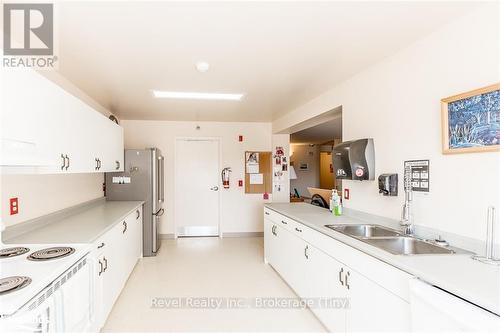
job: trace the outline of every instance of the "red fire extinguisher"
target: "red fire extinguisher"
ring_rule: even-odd
[[[231,168],[229,167],[227,167],[223,169],[221,174],[223,186],[226,190],[227,189],[230,187],[230,180],[229,175],[230,177]]]

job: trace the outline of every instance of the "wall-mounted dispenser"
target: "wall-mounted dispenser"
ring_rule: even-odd
[[[366,139],[362,139],[344,142],[338,145],[333,148],[333,164],[335,171],[336,179],[365,180],[375,180],[375,165],[374,146],[373,139],[368,138]]]
[[[378,178],[379,189],[379,193],[381,193],[385,196],[397,196],[398,194],[398,174],[381,174]]]

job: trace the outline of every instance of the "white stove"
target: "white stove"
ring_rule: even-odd
[[[59,294],[70,294],[74,292],[60,287],[64,284],[69,286],[75,283],[69,283],[70,279],[76,281],[77,272],[81,271],[80,277],[85,281],[90,280],[91,264],[87,255],[92,247],[88,244],[1,244],[0,249],[0,320],[21,315],[34,309],[38,303],[43,302],[60,289]],[[56,299],[62,299],[65,297],[60,295]],[[91,296],[91,289],[87,293]],[[75,275],[75,279],[70,278]]]

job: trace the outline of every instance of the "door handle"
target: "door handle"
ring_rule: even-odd
[[[213,186],[215,187],[210,188],[210,190],[214,191],[218,191],[219,190],[218,186]]]
[[[104,256],[103,259],[105,263],[103,270],[104,273],[107,269],[108,267],[108,262],[106,258]]]
[[[101,260],[99,260],[99,264],[100,268],[98,274],[99,277],[102,273],[103,271],[103,262],[102,264]]]
[[[127,229],[127,224],[124,220],[123,223],[124,228],[122,233],[125,233]]]
[[[159,211],[153,214],[154,215],[158,217],[162,216],[164,214],[164,210],[162,207]]]
[[[339,272],[339,281],[343,287],[344,283],[344,282],[342,278],[343,271],[344,271],[342,267],[341,270]]]

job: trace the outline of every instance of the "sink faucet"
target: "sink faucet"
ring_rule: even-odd
[[[411,167],[406,165],[404,172],[404,182],[405,200],[404,204],[402,208],[402,214],[401,218],[400,225],[405,227],[404,232],[405,235],[413,235],[414,231],[413,224],[413,219],[411,211],[412,194],[411,171]]]

